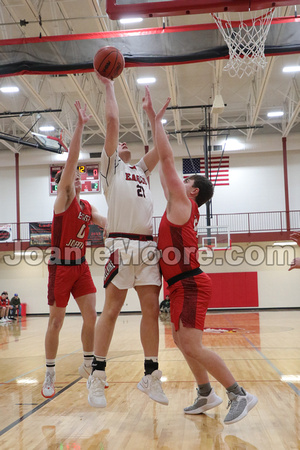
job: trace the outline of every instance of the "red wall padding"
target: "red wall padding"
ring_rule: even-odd
[[[259,307],[258,295],[257,272],[239,272],[237,273],[210,273],[208,274],[212,280],[213,286],[213,292],[211,301],[208,308],[230,308],[253,307]],[[164,281],[164,299],[166,294],[167,285]]]
[[[213,292],[212,299],[209,305],[209,308],[219,308],[230,307],[234,308],[243,307],[258,307],[258,295],[257,272],[240,272],[236,273],[215,273],[207,274],[211,277],[213,285]]]

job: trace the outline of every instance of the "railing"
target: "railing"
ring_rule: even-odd
[[[231,234],[238,233],[249,233],[247,234],[262,232],[281,232],[288,231],[286,221],[287,216],[285,211],[273,211],[269,212],[238,213],[228,214],[215,214],[211,219],[211,226],[220,227],[227,227]],[[300,230],[300,210],[295,210],[290,212],[290,230]],[[30,240],[29,227],[29,222],[22,222],[19,224],[20,228],[20,240],[25,242]],[[11,229],[11,241],[17,240],[18,236],[17,231],[18,227],[16,223],[10,223]],[[154,236],[157,236],[161,217],[153,216]],[[206,227],[207,224],[205,215],[201,215],[199,222],[198,227]],[[0,230],[8,224],[0,224]]]
[[[287,222],[286,224],[287,215],[285,211],[272,211],[270,212],[236,213],[228,214],[215,214],[211,219],[211,226],[220,227],[227,227],[231,234],[238,233],[249,233],[247,234],[262,232],[282,232],[287,231]],[[295,230],[300,229],[300,210],[295,211],[290,211],[289,218],[290,216],[290,229]],[[157,235],[161,218],[162,217],[154,217],[154,234]],[[206,227],[207,223],[205,215],[201,215],[199,220],[198,227]]]

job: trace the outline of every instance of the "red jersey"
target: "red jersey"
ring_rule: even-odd
[[[86,200],[80,200],[80,205],[78,202],[76,196],[67,210],[59,214],[54,214],[51,232],[51,246],[55,248],[52,249],[52,255],[61,260],[72,261],[79,260],[85,256],[86,248],[86,243],[88,236],[89,228],[88,226],[91,221],[92,213],[91,205]]]
[[[158,248],[161,252],[160,266],[162,274],[166,281],[175,276],[185,272],[199,268],[200,265],[197,257],[198,249],[197,226],[200,217],[197,204],[191,199],[192,209],[189,220],[183,225],[177,225],[173,224],[168,220],[165,212],[161,220],[159,229]]]

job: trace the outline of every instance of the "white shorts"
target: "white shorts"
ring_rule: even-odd
[[[119,289],[128,289],[137,286],[141,286],[152,285],[161,286],[161,276],[158,262],[160,257],[156,242],[150,241],[144,241],[132,240],[125,238],[107,238],[105,244],[110,251],[110,258],[105,267],[104,288],[111,282]]]

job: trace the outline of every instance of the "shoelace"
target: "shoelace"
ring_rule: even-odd
[[[233,403],[233,408],[236,408],[238,405],[237,397],[239,396],[235,396],[235,398],[233,399],[229,399],[227,407],[228,410]]]
[[[152,376],[152,384],[153,388],[156,392],[163,393],[163,390],[161,385],[161,381],[160,379],[155,377],[156,376]]]
[[[99,379],[100,378],[93,377],[91,381],[91,385],[93,392],[93,393],[97,394],[101,394],[101,396],[104,392],[105,382]]]
[[[45,383],[43,383],[47,386],[49,386],[53,385],[54,381],[54,375],[53,375],[49,373],[47,373],[45,379]]]

